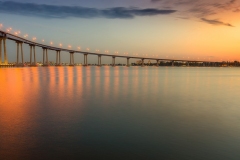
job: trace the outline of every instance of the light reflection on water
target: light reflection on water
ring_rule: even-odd
[[[40,68],[6,68],[0,69],[0,159],[108,159],[200,159],[240,159],[240,104],[239,100],[240,78],[240,68],[221,68],[151,67],[51,67]]]

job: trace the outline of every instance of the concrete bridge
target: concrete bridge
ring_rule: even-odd
[[[43,52],[43,66],[49,66],[48,54],[48,50],[51,50],[56,51],[56,66],[61,66],[61,52],[68,52],[70,56],[70,61],[69,66],[74,66],[74,54],[83,54],[84,56],[84,66],[88,66],[88,55],[96,55],[98,58],[98,66],[102,66],[101,59],[104,56],[112,57],[112,66],[115,66],[115,59],[118,58],[126,58],[127,65],[129,68],[130,64],[130,62],[129,64],[130,59],[140,59],[141,61],[141,66],[144,66],[144,61],[147,60],[152,60],[156,61],[156,65],[158,66],[161,61],[167,62],[171,62],[171,63],[173,67],[175,62],[181,62],[186,63],[187,66],[189,66],[189,63],[196,63],[202,66],[207,66],[211,64],[215,64],[217,62],[209,61],[196,61],[192,60],[176,59],[166,59],[147,57],[119,55],[110,54],[106,54],[90,52],[86,52],[82,51],[63,48],[59,47],[55,47],[35,42],[18,36],[5,31],[0,31],[0,65],[8,65],[8,63],[6,41],[7,40],[15,41],[16,43],[17,51],[16,62],[15,66],[24,66],[23,49],[23,43],[29,45],[30,51],[30,66],[37,66],[36,57],[36,47],[41,47]],[[4,62],[2,62],[2,46],[3,48],[4,58]]]

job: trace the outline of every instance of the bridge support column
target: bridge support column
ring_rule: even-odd
[[[115,67],[115,57],[112,57],[112,67]]]
[[[87,57],[88,54],[84,54],[84,66],[88,66]]]
[[[71,66],[72,62],[72,57],[70,52],[70,63],[69,63]]]
[[[2,38],[0,38],[0,66],[2,63]]]
[[[56,66],[62,65],[61,64],[61,58],[60,51],[56,51]]]
[[[159,60],[155,60],[157,61],[156,66],[159,67]]]
[[[98,66],[101,66],[101,56],[99,54],[98,59]]]
[[[43,48],[43,66],[48,66],[49,65],[48,58],[48,52],[46,48]]]
[[[36,53],[35,46],[33,45],[29,45],[30,47],[30,66],[36,66]],[[34,61],[34,63],[32,63],[32,58]],[[34,53],[34,57],[32,56]]]
[[[189,62],[187,62],[187,66],[189,67]]]
[[[28,45],[30,46],[30,65],[32,65],[32,50],[33,46],[32,45]]]
[[[56,51],[56,62],[55,64],[57,67],[58,63],[58,51]]]
[[[22,65],[24,65],[24,61],[23,52],[23,46],[22,45],[23,43],[22,42],[20,43],[21,49],[21,55]]]
[[[34,54],[34,65],[37,65],[36,58],[36,51],[35,46],[33,46]]]
[[[70,66],[74,66],[74,52],[70,52]]]
[[[49,65],[48,56],[48,50],[46,48],[46,64]]]
[[[19,65],[19,43],[17,42],[16,41],[17,45],[17,60],[16,64]]]
[[[174,66],[174,61],[172,61],[172,66]]]
[[[23,50],[22,43],[24,42],[17,42],[19,41],[16,42],[17,46],[17,61],[16,65],[19,66],[24,66],[24,61],[23,54]],[[21,51],[21,63],[19,63],[19,51]]]
[[[3,38],[4,52],[4,64],[7,65],[8,64],[7,51],[6,42],[6,38]]]
[[[43,66],[45,63],[45,49],[43,47]]]
[[[144,59],[142,59],[142,67],[144,67]]]
[[[131,67],[130,66],[129,62],[130,58],[127,58],[127,67]]]

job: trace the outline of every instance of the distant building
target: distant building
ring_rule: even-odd
[[[136,63],[138,65],[142,64],[142,60],[137,60]]]

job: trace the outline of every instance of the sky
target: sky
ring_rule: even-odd
[[[59,46],[60,42],[66,49],[70,44],[74,50],[80,47],[84,52],[88,47],[92,53],[99,49],[101,54],[107,51],[110,53],[118,52],[119,55],[126,55],[152,57],[181,59],[198,60],[231,61],[236,60],[240,61],[240,15],[240,0],[137,0],[90,0],[86,1],[82,0],[43,0],[39,1],[29,0],[0,0],[0,24],[3,24],[2,29],[13,28],[13,31],[21,31],[20,37],[28,33],[28,40],[36,36],[38,43],[44,39],[45,44],[52,42],[54,46]],[[7,44],[9,61],[16,62],[16,43],[8,40]],[[24,57],[25,61],[29,61],[29,47],[24,44]],[[75,56],[75,63],[83,63],[83,56],[79,54]],[[69,61],[69,53],[62,53],[62,59],[65,63]],[[37,50],[37,60],[42,61],[42,51],[39,47]],[[90,63],[97,63],[97,56],[89,56]],[[56,52],[50,51],[50,60],[55,61]],[[111,63],[111,58],[103,58],[103,63]],[[116,63],[125,62],[125,59],[118,58]],[[137,60],[130,60],[133,62]]]

